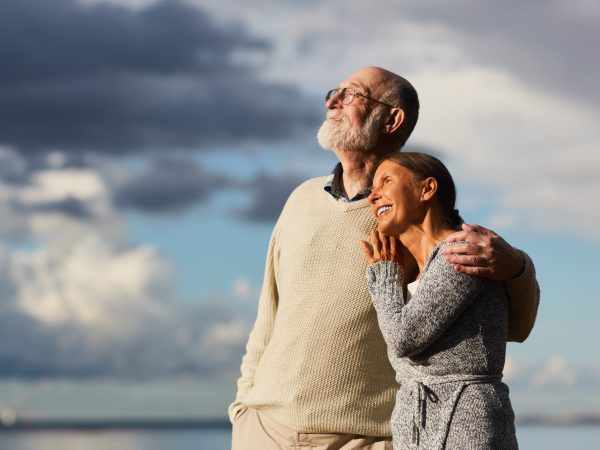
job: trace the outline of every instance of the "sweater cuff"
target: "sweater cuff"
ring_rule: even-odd
[[[232,425],[237,415],[244,407],[244,405],[240,402],[236,400],[228,406],[228,415],[231,423]]]
[[[379,262],[372,264],[367,267],[367,281],[369,285],[381,284],[390,281],[394,281],[401,286],[403,282],[404,273],[402,268],[396,261],[379,261]]]

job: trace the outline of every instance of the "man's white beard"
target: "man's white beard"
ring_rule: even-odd
[[[327,150],[366,152],[371,151],[376,145],[380,135],[380,128],[385,117],[384,109],[375,109],[371,113],[360,127],[351,127],[350,120],[346,115],[336,112],[330,112],[318,131],[317,138],[320,146]],[[331,117],[341,120],[337,124],[330,120]]]

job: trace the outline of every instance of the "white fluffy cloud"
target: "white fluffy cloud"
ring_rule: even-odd
[[[77,239],[69,245],[43,247],[34,251],[16,251],[10,256],[11,279],[17,288],[16,303],[23,312],[45,324],[56,325],[67,323],[75,323],[116,333],[122,333],[127,331],[142,308],[146,309],[144,315],[159,311],[163,302],[173,296],[173,270],[154,248],[147,246],[118,249],[94,236],[89,236],[84,239]]]
[[[555,355],[543,361],[533,362],[529,360],[521,360],[508,357],[507,356],[503,373],[505,381],[510,385],[520,388],[537,389],[549,389],[553,387],[589,387],[595,390],[599,385],[600,377],[599,379],[600,370],[595,361],[591,361],[575,363],[563,355]]]
[[[532,384],[540,386],[555,384],[572,385],[577,381],[577,375],[572,369],[568,367],[566,360],[562,357],[558,356],[552,358],[540,369],[533,375]]]
[[[600,144],[600,139],[595,130],[600,117],[600,112],[561,95],[551,96],[523,83],[506,73],[471,67],[442,74],[424,74],[419,77],[421,81],[422,115],[415,139],[437,148],[445,149],[452,170],[461,185],[485,187],[487,191],[475,196],[476,203],[493,206],[494,212],[490,221],[504,227],[525,226],[532,230],[553,231],[576,230],[582,232],[590,232],[595,221],[600,220],[600,208],[592,207],[600,193],[600,155],[593,150]]]
[[[258,296],[258,291],[257,287],[253,286],[249,279],[243,276],[240,276],[234,280],[232,288],[234,295],[238,298],[242,300],[255,300]]]
[[[187,374],[210,376],[237,367],[249,326],[222,300],[192,305],[178,301],[176,293],[176,269],[152,245],[130,245],[125,221],[113,204],[110,178],[92,167],[64,168],[55,154],[54,165],[31,169],[18,183],[0,182],[0,210],[11,212],[2,226],[20,240],[0,247],[0,327],[3,331],[0,353],[1,375],[28,377],[66,376],[151,377]],[[19,156],[6,150],[3,158],[18,165]]]

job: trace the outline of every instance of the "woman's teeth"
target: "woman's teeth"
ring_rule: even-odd
[[[391,209],[391,206],[382,206],[384,207],[380,207],[377,211],[377,216],[379,216],[385,212]]]

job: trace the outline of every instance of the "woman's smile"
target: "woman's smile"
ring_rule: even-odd
[[[379,217],[387,212],[392,209],[392,206],[390,205],[386,205],[384,206],[378,207],[376,211],[376,216]]]

